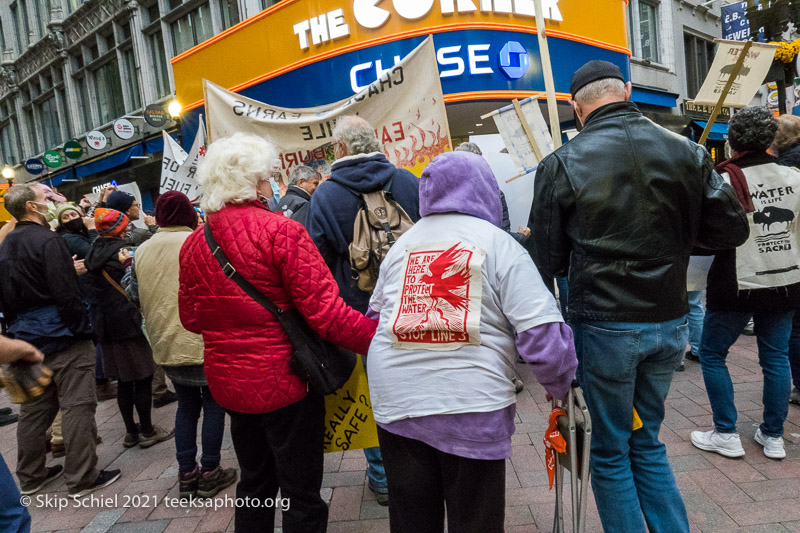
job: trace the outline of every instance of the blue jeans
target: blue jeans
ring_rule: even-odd
[[[0,454],[0,531],[11,533],[26,533],[30,531],[31,523],[31,518],[27,509],[20,504],[21,497],[14,480],[2,456]]]
[[[566,316],[568,301],[569,285],[567,277],[556,277],[556,283],[558,288],[559,296],[559,302],[560,308],[562,315]]]
[[[182,385],[173,381],[178,400],[175,422],[175,436],[176,454],[179,465],[179,473],[190,473],[196,468],[197,442],[197,426],[201,411],[203,412],[203,421],[201,434],[202,448],[201,467],[202,471],[211,471],[219,466],[221,457],[220,452],[224,431],[225,416],[226,412],[213,398],[208,387],[190,386]]]
[[[699,354],[706,388],[712,408],[715,429],[722,433],[736,433],[737,412],[732,382],[726,364],[726,358],[729,349],[734,343],[751,317],[754,321],[754,330],[757,340],[759,361],[764,377],[762,398],[764,422],[759,426],[763,434],[772,437],[783,436],[785,418],[788,414],[788,402],[790,394],[790,375],[788,357],[789,338],[791,333],[793,312],[726,312],[708,311],[705,318],[702,342]]]
[[[364,454],[368,463],[367,472],[366,472],[370,489],[378,493],[384,494],[388,493],[388,488],[386,474],[382,456],[379,445],[374,447],[364,448]],[[367,370],[367,358],[362,356],[361,360],[365,371]]]
[[[791,372],[792,382],[795,388],[800,389],[800,311],[795,311],[792,323],[792,330],[790,338],[788,354]]]
[[[688,302],[690,310],[686,317],[688,321],[689,329],[689,344],[693,355],[698,355],[702,336],[705,312],[702,306],[702,291],[688,291]]]
[[[687,514],[666,455],[666,447],[657,439],[665,414],[665,402],[675,369],[681,360],[688,338],[688,324],[684,317],[663,323],[626,323],[585,321],[572,324],[579,364],[577,376],[590,411],[593,430],[590,465],[593,491],[604,530],[611,532],[646,532],[645,523],[651,532],[689,532]],[[644,426],[632,431],[634,406]],[[638,508],[631,503],[639,501]]]

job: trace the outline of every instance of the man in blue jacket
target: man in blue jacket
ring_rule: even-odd
[[[408,170],[396,168],[385,156],[372,126],[360,117],[345,116],[338,119],[333,135],[336,160],[332,167],[330,179],[320,185],[312,197],[308,216],[307,229],[338,284],[341,296],[348,305],[363,313],[367,311],[370,294],[359,289],[350,264],[349,247],[354,237],[354,224],[361,201],[360,194],[380,191],[391,181],[389,190],[394,198],[414,222],[419,221],[419,180]],[[388,506],[388,491],[383,463],[379,447],[365,449],[365,455],[369,464],[367,471],[369,487],[376,495],[378,503]]]

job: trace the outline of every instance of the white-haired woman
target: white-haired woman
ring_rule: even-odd
[[[179,310],[185,329],[203,335],[205,350],[204,364],[208,385],[215,400],[230,412],[233,443],[242,473],[236,497],[257,499],[274,498],[278,490],[291,503],[283,513],[283,530],[289,533],[326,531],[328,510],[319,493],[322,482],[324,398],[308,391],[306,383],[290,371],[288,363],[292,345],[276,318],[226,277],[207,244],[201,227],[186,240],[181,252]],[[348,306],[339,298],[337,285],[303,226],[263,206],[273,196],[268,176],[277,152],[270,143],[254,135],[237,134],[211,143],[197,176],[205,194],[202,201],[213,235],[235,270],[281,309],[297,309],[323,339],[360,353],[366,353],[376,324]],[[248,506],[236,508],[235,525],[237,531],[272,531],[275,508]]]

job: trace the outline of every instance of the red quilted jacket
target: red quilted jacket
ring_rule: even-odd
[[[216,401],[225,408],[244,413],[270,412],[298,401],[306,396],[306,383],[291,372],[288,364],[291,347],[289,340],[276,318],[225,276],[206,243],[201,225],[185,242],[180,252],[180,281],[179,310],[182,324],[188,330],[202,335],[205,347],[205,370],[209,387]],[[311,326],[323,339],[365,355],[377,324],[346,305],[339,296],[337,285],[307,232],[301,225],[280,214],[270,212],[255,203],[231,206],[211,215],[209,221],[216,240],[238,272],[282,309],[297,308]]]

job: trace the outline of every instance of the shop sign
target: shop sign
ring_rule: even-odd
[[[133,125],[129,120],[124,118],[121,118],[114,121],[113,126],[113,130],[116,136],[123,140],[127,140],[133,137],[135,133],[135,129]]]
[[[149,125],[155,128],[160,128],[167,122],[168,114],[162,106],[153,104],[147,106],[144,112],[144,119]]]
[[[83,150],[81,144],[76,140],[70,140],[65,143],[63,149],[65,154],[67,158],[74,159],[79,159],[83,154]]]
[[[714,106],[705,104],[698,104],[689,100],[685,100],[683,105],[684,107],[684,115],[689,118],[706,121],[709,119],[713,111]],[[716,120],[716,122],[728,122],[731,117],[730,107],[722,107]]]
[[[55,168],[61,165],[63,160],[62,155],[58,152],[54,150],[44,151],[43,158],[44,162],[47,166]]]
[[[436,56],[440,71],[440,78],[455,78],[466,74],[470,76],[481,76],[498,74],[492,65],[499,64],[499,70],[509,79],[514,80],[522,78],[530,68],[530,59],[527,51],[519,41],[509,41],[504,43],[499,51],[492,52],[493,43],[484,43],[464,45],[441,46],[436,49]],[[384,69],[382,58],[354,65],[350,70],[349,77],[352,91],[356,93],[367,87],[373,82],[391,70],[392,66]],[[401,55],[394,55],[394,65],[398,65],[401,59]]]
[[[353,14],[356,22],[360,27],[371,30],[379,28],[391,20],[394,14],[407,21],[417,21],[426,17],[434,10],[435,0],[393,0],[390,9],[378,7],[379,0],[355,0],[353,4]],[[293,25],[293,32],[298,38],[300,49],[304,50],[309,48],[310,44],[318,45],[351,35],[350,22],[346,18],[343,9],[336,9],[304,20]],[[531,17],[535,16],[534,0],[479,0],[439,0],[439,10],[443,16],[451,16],[457,14],[497,13]],[[542,8],[545,18],[554,21],[564,21],[558,5],[559,0],[542,0]],[[389,8],[389,3],[385,1],[385,7]]]
[[[34,158],[30,158],[25,163],[25,168],[28,173],[35,175],[41,174],[44,169],[44,165],[41,160]]]
[[[107,187],[112,186],[117,187],[118,185],[115,179],[110,181],[111,182],[107,182],[100,185],[94,186],[91,193],[95,194],[100,192]]]
[[[108,140],[104,134],[98,131],[94,130],[87,133],[86,135],[87,145],[91,148],[95,150],[100,150],[104,149],[107,145]]]

